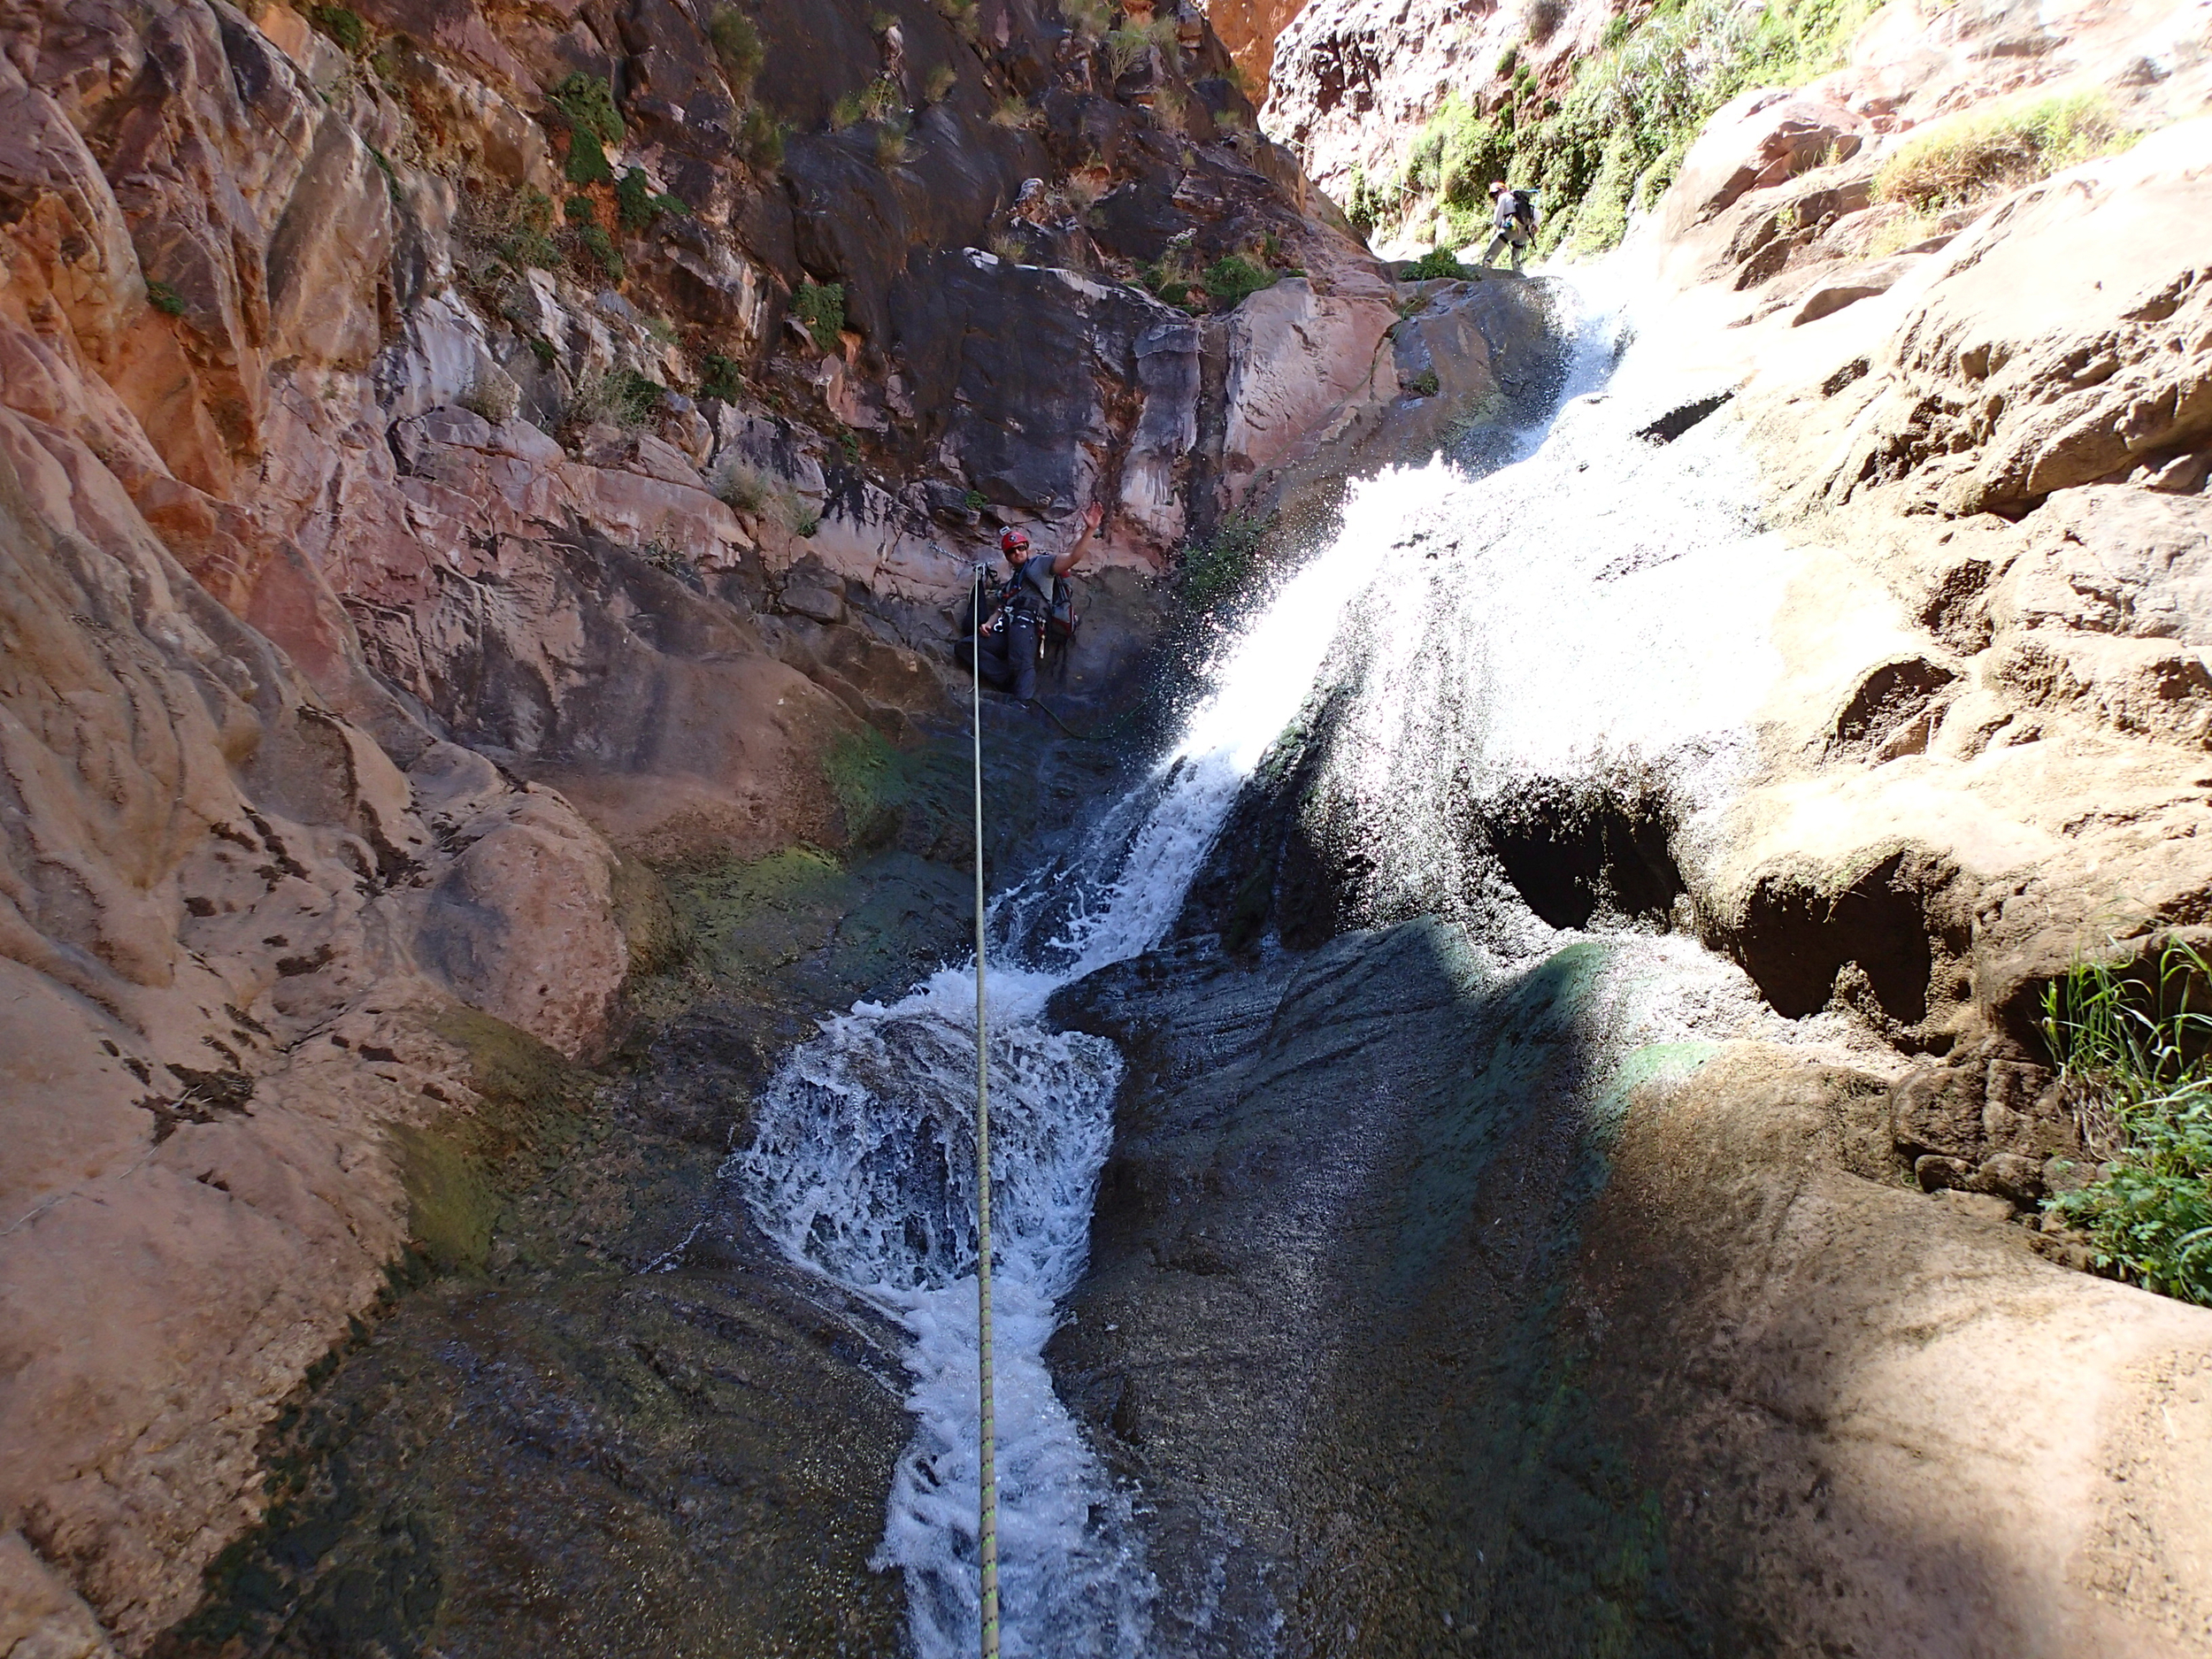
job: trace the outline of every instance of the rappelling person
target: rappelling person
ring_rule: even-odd
[[[1537,227],[1536,189],[1511,189],[1502,180],[1492,182],[1488,188],[1493,203],[1494,236],[1479,263],[1489,266],[1502,250],[1510,248],[1513,270],[1521,271],[1525,250],[1532,242]]]
[[[974,628],[975,610],[970,609],[955,656],[964,667],[972,664],[972,641],[980,639],[980,677],[985,683],[1025,703],[1034,698],[1038,669],[1048,642],[1071,643],[1075,627],[1071,588],[1065,577],[1085,556],[1103,514],[1095,501],[1086,509],[1081,533],[1069,548],[1058,554],[1032,553],[1029,536],[1018,527],[1003,530],[999,543],[1010,572],[1002,582],[991,583],[989,565],[979,564],[971,607],[980,605],[980,628]]]

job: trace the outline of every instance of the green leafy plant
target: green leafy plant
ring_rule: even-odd
[[[950,93],[957,82],[957,72],[950,63],[941,63],[929,69],[925,78],[924,86],[926,98],[932,104],[941,103]]]
[[[597,212],[596,203],[589,196],[577,195],[567,198],[564,204],[565,218],[572,225],[595,222]]]
[[[848,464],[856,466],[862,458],[862,449],[858,435],[850,426],[841,424],[835,427],[834,435]]]
[[[832,130],[841,132],[858,123],[865,115],[861,90],[856,89],[840,96],[832,104],[828,118]]]
[[[965,492],[963,499],[964,507],[971,511],[979,511],[987,503],[987,499],[981,491],[972,488]]]
[[[606,228],[594,217],[573,223],[569,233],[577,256],[572,260],[588,275],[591,273],[582,265],[587,257],[611,282],[620,283],[626,273],[626,262]],[[589,206],[588,198],[572,198],[571,209],[580,200]]]
[[[633,167],[626,172],[615,187],[618,217],[626,228],[642,231],[664,213],[687,218],[690,210],[676,196],[654,191],[643,170]]]
[[[182,315],[186,308],[185,301],[176,289],[166,282],[150,279],[146,285],[149,302],[157,310],[170,316]]]
[[[1018,130],[1033,127],[1041,118],[1038,111],[1018,95],[1009,94],[1002,98],[995,107],[990,119],[995,125]]]
[[[1440,378],[1432,367],[1422,371],[1414,376],[1409,383],[1409,388],[1416,396],[1425,399],[1438,396],[1440,389]]]
[[[564,170],[566,181],[575,184],[611,183],[614,177],[611,163],[600,141],[594,133],[580,127],[571,130],[569,150]]]
[[[1486,200],[1486,182],[1504,176],[1512,157],[1512,135],[1453,93],[1423,127],[1409,151],[1404,180],[1411,189],[1433,196],[1452,207],[1468,208]]]
[[[1210,541],[1185,548],[1174,577],[1182,603],[1194,612],[1210,613],[1242,592],[1256,573],[1274,521],[1271,516],[1233,514],[1220,521]]]
[[[735,6],[718,6],[710,20],[708,33],[733,97],[742,105],[749,101],[757,78],[764,62],[764,48],[757,25]]]
[[[2158,949],[2154,966],[2079,962],[2044,994],[2042,1029],[2088,1148],[2101,1160],[2095,1179],[2047,1201],[2047,1209],[2088,1233],[2099,1264],[2161,1294],[2212,1306],[2212,964],[2185,941],[2170,938]]]
[[[1402,280],[1411,281],[1442,279],[1466,280],[1472,278],[1473,273],[1460,261],[1453,249],[1439,246],[1409,265]]]
[[[308,22],[350,56],[359,56],[370,42],[369,31],[364,20],[357,13],[344,6],[314,5],[306,9]]]
[[[845,295],[842,284],[834,282],[819,284],[803,279],[793,298],[791,309],[818,348],[826,350],[833,349],[845,325]]]
[[[574,130],[588,132],[605,144],[618,144],[624,140],[626,130],[613,98],[611,84],[606,79],[572,73],[558,82],[549,96],[555,108]]]
[[[772,173],[781,167],[788,127],[757,106],[749,110],[741,124],[737,138],[738,148],[747,162],[764,173]]]
[[[1279,278],[1280,273],[1241,255],[1230,254],[1216,261],[1203,273],[1202,284],[1208,295],[1222,311],[1232,309],[1253,294],[1272,286]]]
[[[737,402],[742,391],[742,368],[738,362],[720,353],[710,353],[704,357],[699,390],[701,396],[717,398],[727,403]]]
[[[2131,137],[2102,93],[2088,92],[2019,103],[1965,117],[1906,141],[1876,173],[1875,192],[1878,200],[1901,203],[1922,213],[1955,207],[2015,188],[2124,146]]]

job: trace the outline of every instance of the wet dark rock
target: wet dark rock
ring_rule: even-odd
[[[1638,432],[1638,436],[1656,446],[1674,442],[1731,401],[1733,393],[1723,392],[1686,403],[1670,411]]]
[[[1513,885],[1539,917],[1555,927],[1586,928],[1601,910],[1616,918],[1665,925],[1686,886],[1669,846],[1672,827],[1663,803],[1653,799],[1624,799],[1610,792],[1573,789],[1540,783],[1485,813],[1490,841]]]
[[[1142,1484],[1162,1627],[1194,1654],[1248,1654],[1278,1621],[1293,1650],[1330,1650],[1355,1625],[1363,1654],[1568,1651],[1625,1625],[1639,1652],[1696,1653],[1701,1642],[1665,1568],[1623,1445],[1580,1394],[1576,1340],[1559,1319],[1555,1287],[1573,1260],[1580,1219],[1602,1181],[1607,1120],[1575,1101],[1592,1056],[1579,1010],[1606,948],[1579,945],[1509,980],[1487,979],[1456,928],[1426,918],[1380,932],[1347,933],[1307,956],[1236,968],[1197,941],[1094,974],[1055,997],[1054,1018],[1115,1038],[1130,1059],[1093,1231],[1092,1266],[1048,1354],[1058,1380],[1119,1471]]]

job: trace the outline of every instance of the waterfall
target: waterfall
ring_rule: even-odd
[[[1150,1589],[1125,1494],[1117,1490],[1055,1394],[1042,1357],[1059,1301],[1083,1267],[1094,1182],[1108,1151],[1120,1057],[1104,1039],[1048,1030],[1041,1015],[1053,989],[1159,942],[1238,793],[1268,745],[1300,710],[1328,652],[1344,611],[1375,572],[1357,549],[1392,541],[1404,505],[1387,481],[1355,492],[1337,541],[1287,580],[1208,676],[1212,683],[1171,753],[1091,832],[1075,864],[1082,890],[1056,933],[1031,941],[1019,902],[995,905],[987,994],[990,1022],[1002,1651],[1008,1655],[1134,1655],[1145,1652]],[[896,1469],[880,1563],[906,1571],[917,1649],[927,1659],[969,1652],[978,1619],[973,961],[945,968],[896,1003],[861,1003],[793,1053],[762,1094],[755,1141],[734,1160],[749,1202],[765,1232],[788,1254],[889,1310],[907,1328],[915,1435]]]
[[[1339,780],[1377,845],[1378,913],[1457,913],[1502,959],[1555,949],[1560,936],[1517,902],[1471,902],[1455,803],[1492,794],[1517,777],[1657,769],[1684,823],[1720,810],[1771,669],[1761,638],[1789,560],[1758,527],[1749,469],[1719,444],[1652,444],[1637,434],[1666,388],[1638,399],[1611,381],[1620,337],[1615,312],[1586,282],[1560,414],[1547,429],[1516,434],[1498,470],[1477,479],[1440,459],[1353,484],[1337,538],[1286,580],[1220,656],[1174,749],[1093,828],[1071,865],[1075,900],[1041,907],[1033,892],[994,902],[991,1025],[1003,1651],[1010,1656],[1144,1654],[1153,1593],[1132,1509],[1055,1395],[1041,1356],[1062,1298],[1082,1272],[1094,1183],[1108,1151],[1120,1057],[1104,1039],[1048,1030],[1041,1015],[1053,989],[1159,942],[1253,767],[1321,685],[1356,685]],[[856,1005],[795,1052],[762,1094],[755,1141],[733,1159],[748,1202],[766,1233],[791,1256],[877,1302],[904,1324],[915,1433],[897,1467],[878,1563],[906,1573],[915,1647],[927,1659],[972,1651],[977,1620],[972,964],[949,965],[899,1002]],[[1730,970],[1682,940],[1647,940],[1652,960],[1741,1027],[1747,987],[1715,989]],[[1694,1008],[1644,1022],[1654,1037],[1698,1030]]]

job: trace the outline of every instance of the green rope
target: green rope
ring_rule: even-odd
[[[980,1645],[983,1659],[995,1659],[999,1653],[999,1619],[991,1284],[990,1189],[986,1011],[985,906],[979,630],[983,587],[979,578],[973,607],[974,725],[973,729],[976,901],[977,1151],[978,1166],[979,1368],[979,1548],[981,1597]]]

